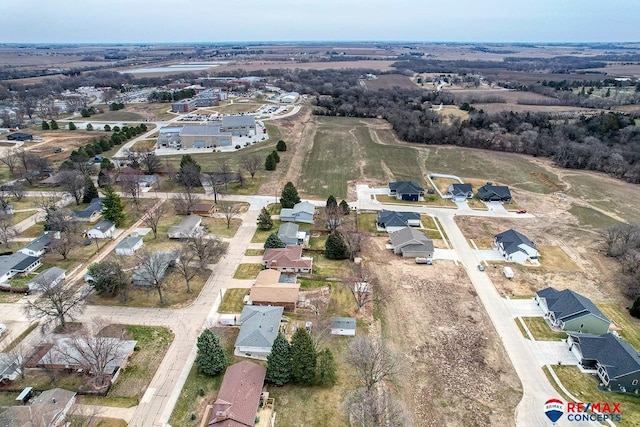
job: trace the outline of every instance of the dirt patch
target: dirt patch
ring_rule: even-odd
[[[531,174],[531,175],[535,177],[538,181],[547,187],[550,188],[555,191],[564,191],[564,187],[561,186],[551,181],[550,177],[547,174],[539,172],[535,172]]]
[[[365,261],[375,263],[378,276],[384,287],[385,299],[385,335],[397,352],[405,356],[406,372],[399,382],[398,394],[414,418],[412,425],[436,426],[447,425],[514,425],[514,410],[521,397],[520,382],[485,311],[464,271],[448,262],[439,262],[429,268],[427,276],[425,267],[392,255],[384,246],[386,239],[377,237],[365,252]],[[403,331],[399,335],[390,331]]]

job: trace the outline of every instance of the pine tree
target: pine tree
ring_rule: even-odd
[[[326,386],[330,386],[335,385],[337,380],[336,371],[337,370],[336,365],[333,354],[328,348],[326,348],[317,354],[317,375],[316,382],[321,385]]]
[[[349,258],[349,251],[344,238],[341,233],[337,231],[333,231],[327,239],[325,246],[325,256],[330,259],[345,259]]]
[[[283,335],[279,333],[274,342],[270,353],[267,357],[267,365],[266,380],[276,385],[281,386],[287,383],[291,380],[291,357],[290,344]]]
[[[43,120],[41,124],[42,131],[43,130],[49,130],[50,128],[49,123],[47,121]]]
[[[196,366],[198,367],[199,371],[207,375],[215,376],[222,372],[226,368],[228,363],[226,354],[220,343],[220,338],[212,331],[207,329],[202,332],[197,341],[197,355],[195,361]]]
[[[315,379],[316,363],[316,353],[312,339],[309,333],[303,328],[298,328],[293,335],[291,342],[291,366],[292,380],[297,383],[311,385]]]
[[[638,296],[635,300],[632,307],[631,306],[630,312],[631,316],[638,318],[640,318],[640,296]]]
[[[272,228],[273,226],[273,222],[271,218],[271,216],[268,212],[265,207],[263,207],[257,219],[258,227],[259,228],[263,230],[268,230]]]
[[[77,127],[73,122],[69,122],[68,127],[69,130],[73,130],[72,131],[77,129]]]
[[[344,216],[345,215],[349,215],[351,210],[349,204],[344,200],[342,200],[339,205]]]
[[[283,188],[281,196],[281,200],[280,200],[282,208],[293,208],[295,204],[300,203],[300,198],[297,190],[291,182],[287,182]]]
[[[103,203],[103,210],[102,214],[105,219],[110,220],[114,222],[116,226],[120,226],[126,218],[125,210],[125,206],[120,197],[111,187],[108,187],[104,190],[105,196]]]
[[[330,195],[327,200],[326,203],[326,208],[338,207],[337,202],[334,196],[332,195]]]
[[[272,248],[283,248],[286,246],[281,240],[275,233],[271,233],[268,237],[265,242],[264,247],[265,249]]]
[[[58,130],[59,128],[59,127],[56,121],[52,119],[49,125],[51,130]]]
[[[276,170],[277,163],[271,154],[269,154],[266,159],[265,162],[265,170],[270,171]]]
[[[277,151],[272,151],[271,155],[277,164],[278,163],[280,162],[280,157]]]
[[[279,140],[276,146],[276,150],[282,152],[287,151],[287,147],[285,142],[283,140]]]
[[[90,177],[86,177],[85,182],[84,192],[83,196],[82,203],[90,203],[94,198],[98,198],[99,196],[98,190],[96,188],[91,178]]]

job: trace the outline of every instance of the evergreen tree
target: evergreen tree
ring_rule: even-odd
[[[105,132],[107,132],[111,131],[111,126],[109,124],[105,124],[103,128]]]
[[[187,187],[197,187],[201,186],[200,177],[201,167],[189,154],[183,155],[180,164],[179,179],[182,184]]]
[[[92,131],[93,129],[93,127],[91,123],[88,123],[86,126],[86,130],[88,131]]]
[[[120,197],[111,187],[108,187],[104,190],[105,196],[103,203],[103,210],[102,214],[105,219],[110,220],[114,222],[116,226],[120,226],[126,218],[125,210],[125,206]]]
[[[336,365],[333,354],[328,348],[326,348],[317,354],[317,377],[316,382],[321,385],[326,386],[330,386],[335,385],[337,380],[336,371],[337,370]]]
[[[268,237],[265,242],[264,247],[265,249],[272,248],[283,248],[286,246],[281,240],[275,233],[271,233]]]
[[[349,215],[351,210],[349,204],[344,200],[342,200],[339,205],[344,216],[345,215]]]
[[[90,177],[86,177],[85,182],[84,192],[83,196],[82,203],[90,203],[94,198],[98,198],[99,196],[98,190],[96,188],[91,178]]]
[[[270,353],[267,357],[267,365],[266,380],[276,385],[281,386],[287,383],[291,380],[291,358],[290,345],[286,338],[280,332],[274,342]]]
[[[42,131],[43,130],[49,130],[50,128],[49,123],[47,121],[43,120],[41,124]]]
[[[266,209],[267,208],[263,207],[258,217],[257,224],[258,222],[258,228],[262,229],[263,230],[268,230],[272,228],[273,226],[273,222],[270,215]]]
[[[278,163],[280,162],[280,157],[277,151],[272,151],[271,155],[277,164]]]
[[[349,258],[349,251],[346,243],[341,233],[337,231],[333,231],[327,239],[325,246],[325,256],[330,259],[345,259]]]
[[[276,150],[282,152],[287,151],[287,147],[285,142],[283,140],[279,140],[276,146]]]
[[[632,307],[631,306],[630,312],[631,316],[638,318],[640,318],[640,296],[638,296],[635,300]]]
[[[326,203],[326,208],[337,208],[338,205],[336,200],[334,196],[332,195],[330,195],[327,200]]]
[[[227,366],[227,357],[224,349],[221,345],[219,336],[209,329],[207,329],[202,332],[197,341],[197,355],[195,361],[195,363],[201,373],[211,376],[215,376],[222,372]]]
[[[276,170],[277,163],[271,154],[269,154],[266,159],[265,162],[265,170],[270,171]]]
[[[69,122],[68,127],[69,130],[73,130],[72,131],[77,129],[77,127],[73,122]]]
[[[297,190],[291,182],[287,182],[284,187],[282,191],[281,198],[280,202],[283,208],[293,208],[295,204],[300,203],[300,198]]]
[[[291,368],[292,380],[297,383],[309,385],[315,380],[316,362],[317,357],[312,338],[305,328],[297,328],[293,336],[291,342]]]
[[[51,130],[58,130],[59,128],[59,127],[56,121],[52,119],[49,125]]]

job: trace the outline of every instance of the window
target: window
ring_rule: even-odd
[[[634,385],[634,386],[638,384],[638,380],[637,379],[632,381],[632,385]]]

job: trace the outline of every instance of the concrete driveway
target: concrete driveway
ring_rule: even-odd
[[[504,257],[502,256],[498,250],[494,250],[493,249],[489,250],[475,250],[476,257],[477,257],[479,261],[504,261]]]
[[[502,203],[498,202],[487,202],[484,204],[486,204],[490,212],[495,213],[506,213],[508,212],[504,207]]]
[[[433,259],[436,260],[458,260],[458,256],[455,250],[449,249],[445,249],[436,248],[434,251]]]
[[[514,317],[542,317],[543,315],[542,311],[533,298],[528,299],[505,299],[505,303]]]

